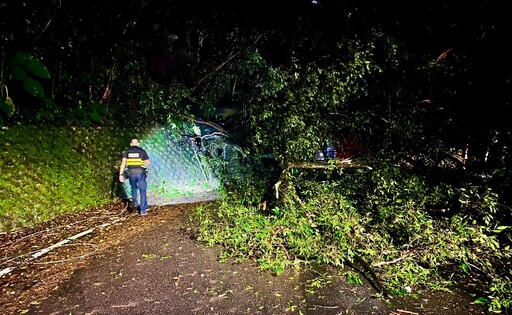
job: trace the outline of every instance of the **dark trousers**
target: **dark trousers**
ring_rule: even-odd
[[[139,204],[138,200],[138,196],[140,192],[140,213],[145,213],[148,206],[147,201],[147,182],[146,180],[147,176],[145,172],[140,173],[128,172],[129,180],[131,187],[132,199],[132,203],[135,205]]]

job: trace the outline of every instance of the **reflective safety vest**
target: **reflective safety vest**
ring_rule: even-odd
[[[148,159],[148,157],[146,151],[139,147],[131,147],[124,156],[127,158],[126,165],[129,169],[132,168],[145,168],[145,162],[143,161]]]

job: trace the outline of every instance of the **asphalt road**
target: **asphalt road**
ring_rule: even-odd
[[[219,261],[219,248],[208,247],[197,242],[183,215],[176,215],[169,207],[149,211],[149,216],[132,218],[124,223],[140,230],[130,238],[122,238],[123,228],[109,231],[110,235],[104,235],[111,241],[119,237],[119,242],[107,250],[90,257],[87,266],[77,269],[72,276],[56,288],[45,300],[39,301],[28,310],[25,314],[149,314],[153,315],[248,314],[302,314],[325,315],[331,314],[376,315],[410,315],[419,314],[454,315],[468,315],[485,314],[479,306],[470,304],[468,298],[455,293],[450,293],[412,300],[400,299],[384,300],[375,297],[375,291],[368,285],[349,284],[333,270],[328,269],[311,271],[301,270],[290,270],[279,276],[266,272],[260,272],[255,264],[250,262],[236,263]]]

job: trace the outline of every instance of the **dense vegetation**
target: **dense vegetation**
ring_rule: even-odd
[[[511,48],[505,44],[512,33],[512,20],[505,7],[483,1],[440,4],[424,1],[400,1],[372,5],[351,1],[295,1],[242,3],[223,1],[207,4],[196,1],[129,1],[121,6],[109,1],[38,1],[33,3],[12,0],[0,5],[1,48],[0,97],[0,122],[8,131],[16,126],[65,127],[135,126],[190,121],[207,125],[239,146],[244,154],[238,169],[224,168],[225,197],[219,202],[218,210],[198,209],[195,218],[201,223],[200,238],[210,243],[224,244],[226,257],[258,260],[263,268],[278,271],[313,260],[340,266],[350,264],[372,274],[383,293],[405,294],[411,287],[414,293],[423,288],[448,288],[453,281],[479,280],[484,284],[476,297],[494,311],[511,310],[511,243],[510,156],[511,134],[506,114],[510,108]],[[0,160],[6,166],[16,152],[8,146]],[[324,156],[331,145],[338,154],[319,161],[320,150]],[[30,169],[33,159],[15,165]],[[357,275],[347,275],[357,283]]]

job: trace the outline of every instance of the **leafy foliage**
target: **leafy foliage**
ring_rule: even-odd
[[[312,261],[331,264],[337,266],[356,265],[366,272],[374,271],[387,290],[394,294],[407,294],[407,287],[419,292],[427,288],[436,289],[449,288],[469,274],[488,279],[492,292],[485,296],[492,302],[489,307],[495,310],[508,307],[509,300],[506,287],[509,277],[507,266],[510,256],[510,239],[500,240],[499,234],[510,228],[491,229],[467,216],[468,211],[453,211],[439,218],[428,207],[432,202],[443,203],[453,200],[450,193],[440,197],[437,186],[425,185],[424,179],[416,175],[404,173],[395,167],[389,166],[383,168],[347,174],[338,179],[325,182],[309,179],[299,172],[292,175],[292,184],[295,190],[289,191],[278,206],[263,212],[256,206],[248,206],[242,196],[227,198],[219,204],[215,211],[205,208],[198,208],[193,221],[200,222],[201,239],[211,244],[222,244],[225,248],[225,255],[236,260],[256,259],[262,269],[270,269],[279,274],[284,268]],[[491,197],[477,205],[471,205],[472,211],[481,211],[494,205]],[[452,188],[460,202],[464,203],[465,189]],[[361,267],[361,262],[367,262],[371,267]]]

